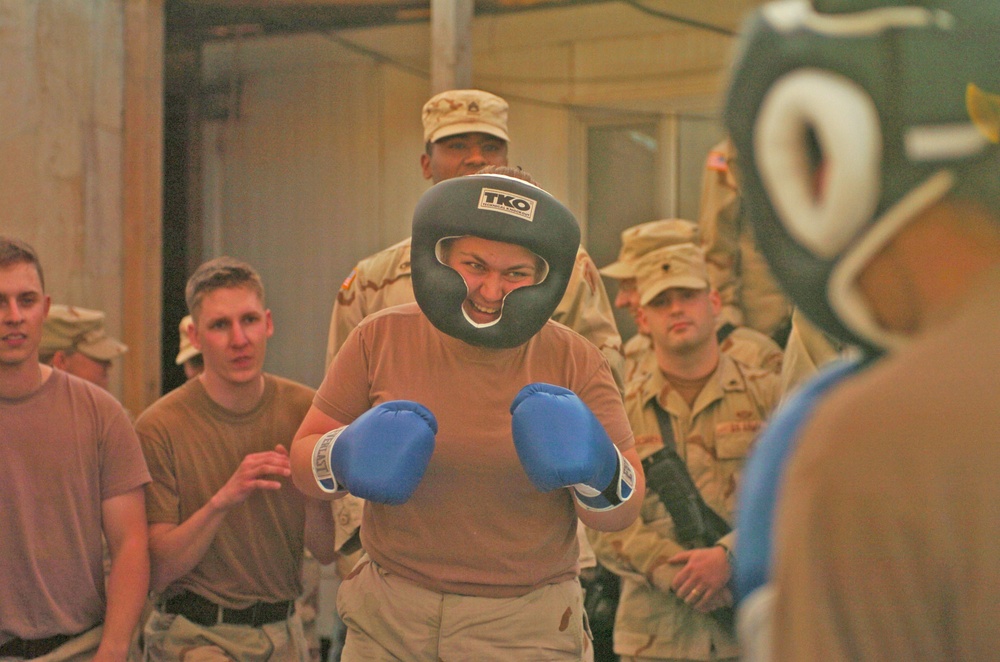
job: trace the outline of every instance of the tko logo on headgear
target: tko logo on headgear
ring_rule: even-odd
[[[488,188],[483,188],[477,208],[496,211],[532,221],[537,203],[535,200],[518,196],[505,191]]]

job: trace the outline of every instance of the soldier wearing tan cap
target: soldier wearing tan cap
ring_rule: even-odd
[[[635,265],[637,261],[645,255],[659,248],[682,243],[701,243],[700,227],[691,221],[676,218],[647,222],[628,228],[621,233],[621,248],[617,260],[601,269],[599,273],[617,281],[618,289],[614,302],[615,307],[629,310],[636,322],[638,333],[624,344],[625,364],[624,374],[626,385],[638,371],[651,369],[647,363],[652,355],[651,341],[639,315],[639,298],[636,287]],[[771,338],[749,327],[732,325],[720,316],[718,323],[717,334],[722,351],[751,367],[761,367],[777,373],[782,366],[782,350]]]
[[[201,351],[192,344],[190,336],[194,322],[190,314],[183,318],[179,324],[179,351],[175,359],[175,364],[182,366],[187,379],[191,379],[199,375],[204,370],[204,363]]]
[[[730,588],[736,494],[744,463],[756,433],[780,397],[779,378],[774,373],[744,365],[721,352],[715,331],[722,305],[718,292],[710,287],[703,249],[691,242],[658,248],[639,259],[634,265],[640,316],[652,342],[653,370],[636,375],[626,388],[625,404],[647,480],[647,489],[640,519],[620,532],[588,533],[599,561],[622,578],[622,591],[615,624],[615,654],[647,660],[710,659],[738,659],[739,652],[731,621],[732,594]],[[699,498],[718,524],[692,528],[677,514]],[[667,465],[688,474],[693,484],[680,498],[669,487],[680,483],[663,479],[683,474],[664,472]]]
[[[53,304],[45,321],[39,353],[40,361],[91,382],[107,390],[113,360],[127,351],[129,347],[108,335],[104,327],[105,313],[101,311],[61,304]]]

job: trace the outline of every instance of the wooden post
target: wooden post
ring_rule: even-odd
[[[123,339],[131,348],[124,361],[124,405],[137,415],[160,395],[161,373],[160,363],[161,309],[162,165],[164,14],[164,0],[124,0],[125,84],[123,159]]]

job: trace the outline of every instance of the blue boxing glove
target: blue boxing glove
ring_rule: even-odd
[[[313,449],[312,460],[313,474],[320,488],[329,493],[345,490],[354,495],[374,502],[395,505],[405,503],[412,495],[423,476],[433,452],[438,425],[434,415],[425,407],[415,402],[399,400],[383,403],[367,411],[349,425],[324,434]]]
[[[542,492],[572,486],[582,507],[593,511],[606,511],[621,505],[631,496],[635,483],[634,468],[622,456],[590,409],[576,394],[566,388],[542,383],[533,383],[522,388],[511,404],[513,439],[519,459],[532,483]]]

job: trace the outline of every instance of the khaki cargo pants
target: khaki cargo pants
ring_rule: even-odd
[[[543,587],[519,598],[488,598],[437,593],[390,574],[365,555],[338,589],[337,605],[341,618],[347,627],[347,639],[341,658],[342,662],[418,661],[437,662],[508,662],[512,660],[529,660],[533,662],[592,659],[593,652],[590,634],[585,623],[581,588],[577,579]]]
[[[310,651],[303,630],[300,616],[297,612],[286,620],[264,625],[258,628],[243,625],[223,624],[206,627],[196,624],[181,616],[154,610],[144,628],[144,660],[152,662],[310,662]]]

